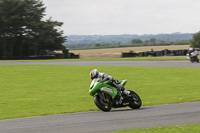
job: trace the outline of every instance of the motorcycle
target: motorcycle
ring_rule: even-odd
[[[97,79],[93,79],[91,84],[90,85],[89,94],[94,97],[94,102],[99,109],[105,112],[107,112],[111,110],[113,108],[124,107],[128,106],[133,109],[138,109],[141,107],[142,103],[141,99],[134,91],[128,90],[130,91],[130,95],[128,95],[128,96],[124,94],[120,91],[117,90],[117,88],[113,87],[110,82],[109,80],[104,82],[102,82],[100,78],[95,78]],[[127,80],[124,80],[120,81],[120,82],[124,87],[127,82]]]
[[[187,57],[192,63],[195,62],[199,63],[198,54],[194,52],[192,52],[190,56],[188,52],[186,59]]]

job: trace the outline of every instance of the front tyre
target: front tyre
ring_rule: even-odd
[[[131,97],[129,99],[129,107],[133,109],[139,109],[141,107],[142,103],[141,98],[138,96],[140,95],[138,95],[133,91],[129,90],[131,95]]]
[[[195,62],[194,61],[194,59],[192,58],[190,58],[191,63]]]
[[[199,59],[197,57],[197,63],[199,63]]]
[[[112,106],[110,101],[107,99],[106,101],[99,97],[101,96],[97,95],[95,96],[94,97],[94,102],[99,109],[105,112],[106,112],[110,111]]]

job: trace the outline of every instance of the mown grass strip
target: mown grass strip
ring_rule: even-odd
[[[143,129],[128,130],[124,130],[112,132],[113,133],[200,133],[200,124],[196,124],[192,125],[186,125],[176,126],[160,127],[151,128]]]
[[[150,105],[196,101],[200,101],[200,92],[199,85],[200,73],[199,68],[160,68],[142,67],[98,66],[97,67],[91,66],[65,66],[43,65],[1,65],[0,70],[0,119],[4,119],[20,117],[35,116],[57,114],[76,112],[89,111],[98,110],[93,101],[93,98],[88,93],[89,86],[91,82],[89,75],[90,71],[95,68],[102,72],[105,72],[120,80],[124,79],[128,79],[127,85],[124,88],[136,91],[141,97],[144,105]]]

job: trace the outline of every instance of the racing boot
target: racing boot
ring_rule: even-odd
[[[121,92],[127,96],[130,96],[130,91],[128,91],[124,88],[122,84],[119,84],[121,83],[117,80],[113,80],[113,84],[117,89],[119,91],[123,91]]]
[[[126,90],[123,86],[121,89],[122,93],[123,93],[127,96],[131,96],[130,93],[130,91]]]

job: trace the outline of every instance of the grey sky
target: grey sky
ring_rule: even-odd
[[[46,11],[47,17],[51,16],[53,20],[64,22],[64,24],[61,29],[65,31],[63,32],[68,35],[94,35],[127,34],[148,34],[171,33],[175,32],[190,33],[195,33],[200,31],[200,0],[42,0],[46,7],[47,7]]]

